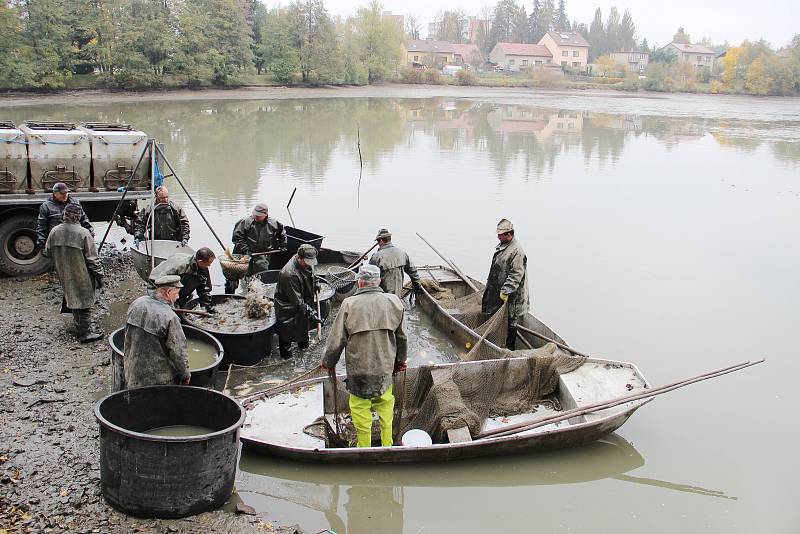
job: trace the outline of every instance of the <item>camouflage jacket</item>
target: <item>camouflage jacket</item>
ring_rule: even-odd
[[[156,204],[154,218],[154,239],[159,240],[188,241],[190,237],[190,226],[188,218],[184,210],[178,207],[171,201],[166,204]],[[140,210],[136,223],[134,236],[141,240],[149,239],[151,222],[150,219],[151,207],[149,204]]]
[[[408,274],[413,284],[415,285],[419,284],[419,276],[415,267],[406,252],[390,243],[380,247],[370,258],[369,263],[379,267],[381,272],[381,286],[385,292],[401,296],[404,280],[404,273]]]
[[[354,295],[344,300],[333,323],[326,345],[323,362],[326,367],[333,368],[340,359],[342,351],[345,351],[347,377],[346,384],[349,392],[361,398],[373,398],[379,396],[387,390],[392,383],[392,375],[395,362],[405,362],[407,358],[407,339],[403,328],[404,308],[402,303],[396,295],[384,292],[378,287],[358,289]]]

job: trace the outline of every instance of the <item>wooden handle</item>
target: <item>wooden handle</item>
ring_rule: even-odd
[[[274,250],[270,251],[253,253],[250,254],[250,257],[261,256],[263,256],[275,254],[282,252],[282,250],[278,249],[279,250]]]
[[[186,313],[200,316],[205,317],[210,317],[212,314],[206,312],[184,309],[177,308],[173,310],[177,313]]]

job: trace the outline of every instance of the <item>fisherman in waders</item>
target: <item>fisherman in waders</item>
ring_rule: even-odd
[[[317,251],[312,245],[304,244],[299,247],[298,251],[280,271],[277,283],[274,300],[281,358],[288,359],[292,357],[291,344],[296,341],[299,349],[306,349],[310,343],[308,333],[310,325],[316,325],[322,322],[315,309],[315,294],[316,288],[312,276],[311,268],[317,264]]]
[[[134,237],[134,246],[138,247],[140,241],[149,239],[151,226],[153,226],[154,240],[168,240],[180,242],[182,246],[186,246],[190,237],[190,227],[188,218],[184,210],[169,200],[169,192],[165,186],[160,186],[155,189],[156,200],[151,221],[151,208],[149,204],[139,212],[136,223]]]
[[[63,293],[62,313],[72,312],[79,341],[83,343],[99,340],[103,337],[102,333],[95,330],[91,320],[91,309],[95,301],[95,290],[103,287],[103,269],[98,257],[95,243],[92,235],[87,229],[81,226],[79,222],[84,215],[80,205],[71,203],[64,208],[63,221],[50,232],[43,248],[43,255],[50,258],[58,274]]]
[[[182,286],[176,304],[180,309],[189,301],[196,290],[200,305],[204,307],[208,313],[215,313],[211,295],[212,286],[209,268],[213,263],[216,257],[213,251],[206,247],[202,247],[193,254],[176,253],[154,268],[149,277],[151,285],[155,279],[170,275],[179,275]]]
[[[123,364],[124,379],[123,390],[152,385],[189,384],[190,377],[187,342],[181,323],[172,306],[178,298],[182,285],[178,275],[167,275],[154,280],[155,289],[151,294],[140,297],[134,301],[128,309],[125,328],[125,340]]]
[[[250,216],[240,220],[235,226],[232,236],[234,247],[233,252],[237,254],[248,255],[265,252],[278,251],[285,251],[287,246],[286,232],[283,225],[275,219],[268,216],[268,206],[264,203],[257,203]],[[277,268],[276,263],[277,259],[273,260],[274,255],[253,256],[248,267],[247,276],[266,270]],[[238,285],[238,280],[227,280],[225,287],[226,294],[234,294]]]
[[[511,222],[506,219],[501,219],[496,230],[499,243],[496,247],[482,300],[482,313],[491,315],[498,311],[503,304],[507,302],[509,319],[506,346],[509,350],[515,350],[517,331],[517,326],[528,311],[529,305],[527,274],[527,259],[524,251],[518,240],[514,236],[514,228]]]
[[[379,267],[381,275],[381,288],[386,292],[401,296],[404,283],[404,273],[408,274],[412,283],[412,288],[417,292],[420,288],[420,279],[416,269],[406,252],[394,245],[391,240],[393,235],[386,229],[381,229],[375,238],[380,248],[370,258],[369,263]]]
[[[70,191],[69,187],[63,182],[59,182],[53,185],[51,197],[40,205],[37,221],[37,239],[36,244],[37,248],[41,250],[45,245],[47,239],[51,231],[57,226],[62,223],[65,209],[68,205],[73,205],[81,208],[79,221],[80,226],[84,228],[94,237],[94,230],[82,208],[80,202],[69,195]]]
[[[392,425],[394,402],[392,375],[406,369],[407,351],[407,340],[403,327],[404,307],[398,296],[384,292],[380,287],[380,269],[373,265],[363,265],[358,272],[358,289],[355,294],[345,299],[342,304],[330,331],[321,368],[330,371],[334,370],[344,349],[346,353],[346,388],[350,392],[349,403],[352,420],[357,432],[357,447],[370,447],[372,443],[372,407],[377,412],[380,423],[381,446],[389,447],[393,445]]]

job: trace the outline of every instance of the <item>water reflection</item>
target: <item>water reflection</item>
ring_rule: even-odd
[[[369,532],[402,533],[404,525],[403,509],[407,496],[417,488],[458,488],[493,487],[516,488],[584,483],[610,478],[628,483],[649,485],[669,490],[730,499],[723,492],[690,485],[633,476],[627,473],[643,466],[645,461],[633,445],[616,434],[577,449],[543,454],[513,457],[514,469],[508,469],[508,458],[476,460],[433,465],[425,464],[366,466],[308,465],[266,457],[243,448],[237,481],[238,492],[247,502],[262,511],[290,508],[294,521],[302,517],[307,525],[324,524],[339,534]],[[461,505],[469,506],[468,500]]]
[[[398,152],[409,151],[408,158],[448,158],[454,155],[487,158],[494,176],[502,181],[517,162],[523,165],[525,176],[551,176],[559,158],[573,150],[582,155],[586,164],[596,161],[602,164],[618,162],[627,141],[642,136],[655,138],[669,149],[680,144],[699,141],[709,135],[722,147],[751,152],[766,144],[775,158],[796,164],[800,158],[797,122],[762,122],[713,119],[697,117],[667,117],[611,114],[445,98],[400,99],[348,98],[265,101],[192,101],[161,103],[155,113],[148,106],[126,103],[78,107],[36,106],[4,110],[17,122],[26,118],[72,120],[128,121],[166,143],[172,161],[179,166],[190,183],[202,184],[205,198],[252,199],[256,190],[267,185],[274,176],[289,177],[314,186],[331,177],[330,172],[340,160],[356,180],[358,176],[358,132],[361,139],[361,155],[367,175],[374,175],[387,165],[396,164]]]

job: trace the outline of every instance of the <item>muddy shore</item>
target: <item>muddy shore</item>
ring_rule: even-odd
[[[71,315],[59,313],[62,289],[45,275],[29,279],[0,278],[0,307],[3,319],[0,323],[0,533],[55,532],[213,532],[248,533],[252,532],[303,533],[299,527],[274,524],[266,514],[252,515],[235,514],[237,495],[221,510],[177,520],[151,520],[134,518],[118,512],[105,503],[100,491],[98,426],[93,414],[94,402],[108,391],[110,369],[108,344],[105,339],[91,344],[79,344],[74,337]],[[133,270],[129,254],[111,249],[103,255],[107,282],[93,316],[107,334],[119,318],[118,303],[131,301],[144,290]]]

